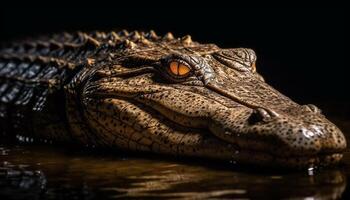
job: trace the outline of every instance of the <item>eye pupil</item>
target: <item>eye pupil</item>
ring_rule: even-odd
[[[187,66],[178,62],[175,61],[171,61],[173,62],[170,62],[169,67],[171,73],[175,75],[183,76],[189,73],[190,72],[190,68]]]
[[[173,74],[178,75],[178,72],[179,66],[178,62],[171,62],[170,65],[170,70]]]

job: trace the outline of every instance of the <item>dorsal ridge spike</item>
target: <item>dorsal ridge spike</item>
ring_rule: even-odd
[[[64,36],[62,37],[68,38],[72,38],[73,37],[71,33],[65,32],[64,31],[62,35]],[[58,37],[61,37],[61,35],[59,34],[55,35]]]
[[[86,34],[84,34],[84,38],[86,39],[86,43],[89,44],[90,44],[96,48],[100,46],[101,45],[99,41],[98,41],[92,37]]]
[[[148,46],[151,44],[151,43],[152,42],[147,39],[142,35],[141,34],[140,41],[141,43]]]
[[[127,39],[125,41],[124,39],[123,45],[127,48],[133,49],[136,45],[135,43]]]
[[[113,46],[121,42],[121,38],[120,37],[116,32],[112,31],[107,35],[109,36],[107,36],[109,41],[107,42],[112,46]]]
[[[37,47],[42,48],[48,48],[50,45],[50,43],[45,41],[37,41]]]
[[[148,34],[147,35],[148,38],[150,39],[154,39],[155,40],[159,38],[154,30],[150,30]]]
[[[163,38],[165,40],[169,40],[167,41],[171,40],[174,40],[174,37],[172,33],[170,32],[169,32],[165,34]]]
[[[140,39],[141,37],[140,33],[138,31],[134,31],[129,34],[131,35],[129,35],[132,40],[136,41]]]
[[[120,39],[120,37],[116,32],[112,31],[111,31],[109,35],[111,35],[109,36],[115,38]]]
[[[121,36],[124,36],[125,37],[129,36],[129,32],[125,29],[124,29],[119,32],[117,33]]]
[[[192,41],[192,39],[190,35],[185,35],[185,36],[181,38],[181,40],[182,44],[187,45],[191,45]]]
[[[54,49],[63,48],[63,44],[56,41],[52,39],[50,40],[49,41],[51,50],[52,49]]]

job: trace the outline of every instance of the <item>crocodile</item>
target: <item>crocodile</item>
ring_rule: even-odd
[[[250,48],[221,48],[215,44],[192,41],[190,34],[176,39],[171,32],[159,37],[154,31],[143,32],[122,30],[103,32],[98,31],[63,33],[54,34],[10,42],[2,46],[0,52],[0,132],[2,136],[11,137],[27,142],[33,141],[76,144],[83,146],[141,152],[149,152],[178,157],[194,157],[206,159],[221,160],[241,165],[286,167],[287,168],[303,168],[313,166],[327,166],[339,163],[346,145],[346,140],[340,129],[326,118],[314,104],[300,105],[268,85],[256,69],[256,53]]]

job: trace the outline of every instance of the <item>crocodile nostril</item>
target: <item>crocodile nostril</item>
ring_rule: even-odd
[[[322,113],[321,109],[320,109],[316,106],[312,104],[308,104],[306,105],[302,105],[302,106],[305,110],[310,111],[317,114],[321,114]]]
[[[249,122],[253,124],[259,122],[266,122],[272,119],[273,118],[278,116],[279,115],[275,112],[269,109],[259,108],[255,108],[257,109],[254,109],[250,117],[249,118]]]

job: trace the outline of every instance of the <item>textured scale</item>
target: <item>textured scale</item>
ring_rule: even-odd
[[[346,141],[341,131],[324,117],[315,105],[300,105],[281,94],[266,83],[256,70],[256,56],[253,50],[244,48],[222,49],[214,44],[203,44],[193,41],[189,35],[177,39],[170,33],[160,36],[153,32],[123,31],[117,32],[90,32],[62,33],[5,44],[0,50],[0,135],[20,138],[29,137],[39,141],[78,143],[82,145],[157,153],[179,156],[190,156],[220,159],[235,163],[297,167],[303,167],[338,163],[346,146]]]

